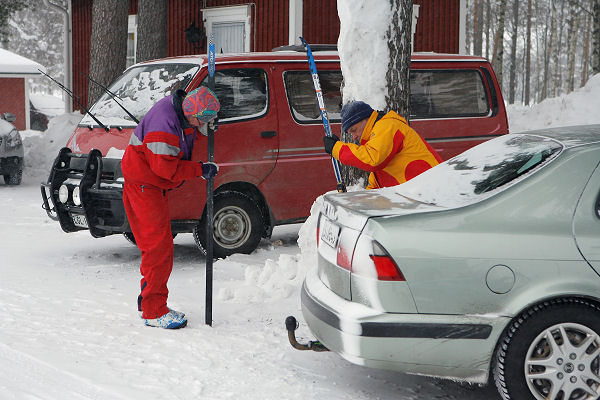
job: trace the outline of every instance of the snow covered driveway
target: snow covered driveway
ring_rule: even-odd
[[[187,314],[190,323],[184,330],[168,331],[144,326],[137,313],[136,301],[139,288],[139,252],[120,235],[94,240],[87,231],[71,234],[62,233],[58,224],[50,220],[40,206],[39,178],[26,176],[23,185],[15,187],[0,185],[0,303],[2,307],[0,335],[0,399],[9,399],[400,399],[496,399],[494,387],[463,386],[450,382],[358,367],[331,353],[297,352],[289,346],[284,326],[285,317],[293,313],[301,322],[299,337],[311,338],[299,311],[299,289],[306,266],[300,262],[297,240],[299,225],[277,228],[271,241],[264,241],[254,254],[233,256],[215,263],[213,327],[204,326],[204,262],[188,233],[175,238],[175,266],[170,281],[170,306]]]

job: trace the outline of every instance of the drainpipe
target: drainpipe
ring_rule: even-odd
[[[64,44],[63,49],[64,71],[64,86],[68,88],[72,92],[73,88],[72,69],[72,30],[71,7],[71,0],[67,0],[67,4],[66,8],[51,2],[50,0],[42,0],[47,7],[50,7],[62,13],[64,17],[64,36],[63,40]],[[63,91],[63,98],[65,106],[65,112],[70,114],[73,110],[71,98]]]
[[[302,36],[303,29],[303,0],[289,0],[289,45],[300,44],[299,36]]]

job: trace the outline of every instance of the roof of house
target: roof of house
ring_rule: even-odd
[[[4,49],[0,49],[0,75],[39,75],[40,73],[38,70],[46,71],[45,67],[38,63],[29,59]]]

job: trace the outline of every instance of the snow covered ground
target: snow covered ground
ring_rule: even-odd
[[[263,241],[257,251],[250,255],[235,255],[215,263],[213,327],[204,326],[205,260],[196,248],[190,235],[179,235],[175,240],[175,266],[170,281],[170,306],[187,314],[190,324],[183,330],[171,331],[145,327],[137,314],[136,301],[139,288],[139,251],[119,235],[95,240],[86,232],[66,234],[42,211],[39,186],[59,148],[63,146],[80,116],[74,114],[54,117],[47,132],[23,131],[26,148],[26,167],[23,184],[15,187],[0,185],[0,303],[2,310],[0,337],[0,399],[376,399],[497,399],[495,388],[463,385],[447,381],[364,368],[350,364],[335,354],[296,351],[289,346],[284,327],[285,316],[294,315],[301,321],[299,336],[311,340],[310,333],[302,320],[299,301],[299,289],[305,272],[313,262],[311,223],[276,228],[272,239]],[[598,74],[583,90],[529,108],[509,106],[509,122],[513,133],[528,128],[599,122],[600,78]]]

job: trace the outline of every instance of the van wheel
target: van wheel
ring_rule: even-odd
[[[522,400],[542,399],[563,400],[586,399],[597,399],[600,395],[600,307],[586,300],[574,299],[564,299],[545,302],[520,315],[509,327],[500,342],[494,360],[494,379],[501,396],[505,399]]]
[[[123,236],[132,244],[136,246],[137,246],[137,244],[134,236],[132,232],[123,232]],[[177,233],[173,233],[172,236],[174,239],[177,235]]]
[[[221,192],[214,197],[213,239],[213,258],[223,258],[235,253],[243,253],[248,254],[255,250],[259,243],[264,230],[264,225],[259,207],[251,198],[240,192]],[[199,249],[206,255],[206,227],[204,217],[196,226],[193,233],[195,241]]]
[[[5,184],[10,185],[17,185],[21,184],[22,178],[22,170],[18,170],[18,171],[12,174],[7,174],[3,175],[4,180]]]

